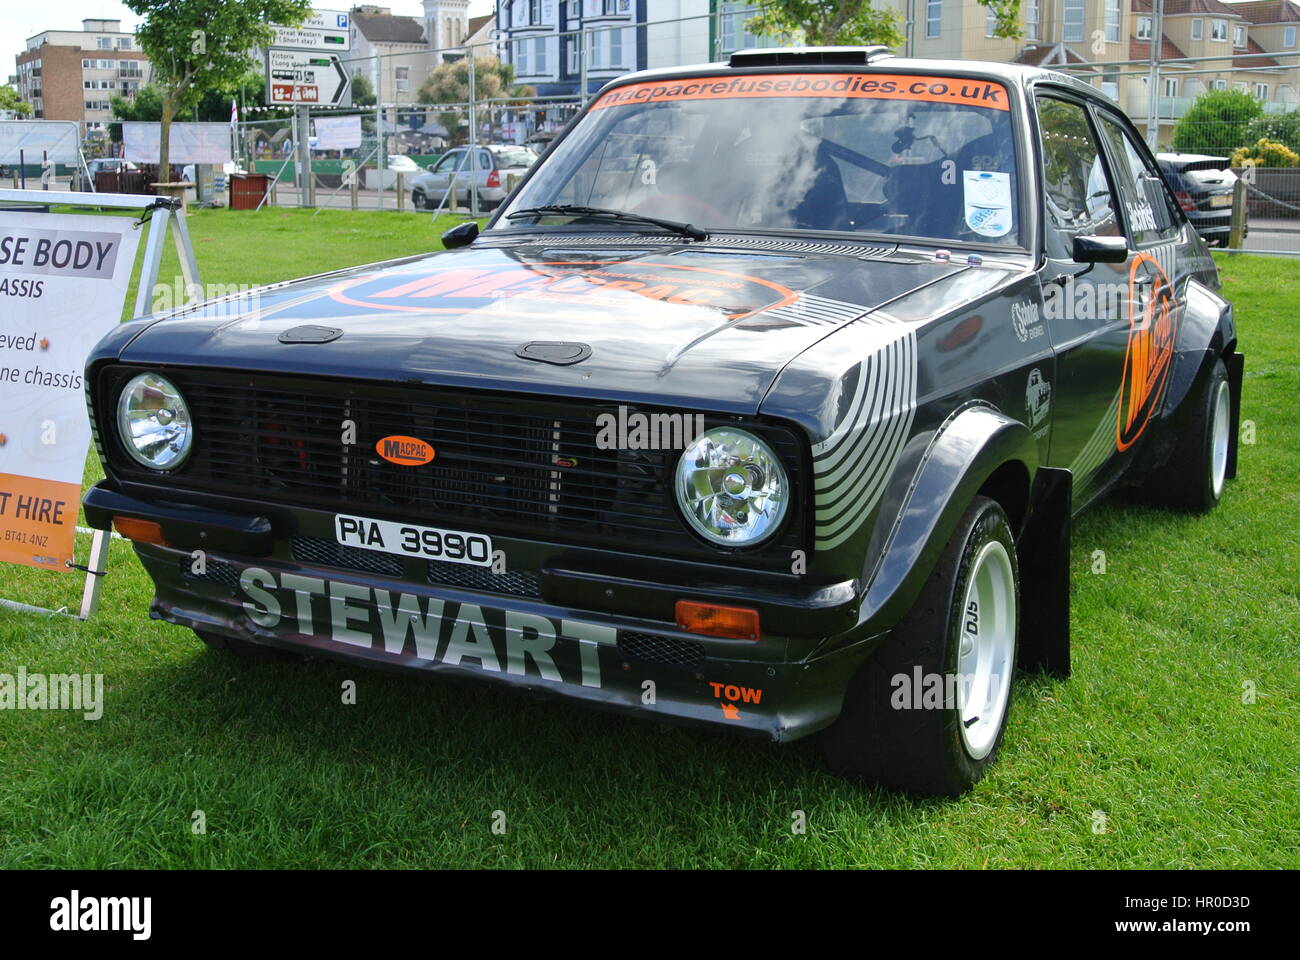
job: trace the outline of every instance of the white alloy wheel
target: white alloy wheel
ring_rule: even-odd
[[[1211,430],[1211,441],[1212,445],[1210,463],[1213,498],[1218,499],[1223,490],[1226,474],[1229,446],[1229,435],[1231,420],[1229,385],[1227,380],[1220,382],[1215,397]]]
[[[971,569],[961,614],[956,691],[963,745],[973,760],[980,760],[991,752],[1005,718],[1011,685],[1017,620],[1015,579],[1006,547],[999,540],[984,544]]]

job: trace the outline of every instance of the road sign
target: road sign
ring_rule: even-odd
[[[314,10],[299,28],[271,24],[276,35],[270,46],[281,48],[345,52],[351,50],[350,35],[350,16],[347,12]]]
[[[319,105],[351,106],[350,77],[337,56],[331,54],[277,49],[273,48],[266,52],[267,105],[291,105],[296,106]]]

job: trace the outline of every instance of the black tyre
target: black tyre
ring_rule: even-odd
[[[1199,393],[1185,401],[1192,405],[1190,418],[1166,464],[1147,478],[1142,488],[1143,498],[1154,505],[1190,512],[1206,512],[1218,504],[1224,490],[1232,441],[1231,389],[1223,360],[1217,360]]]
[[[1019,625],[1019,575],[1014,536],[1001,505],[981,495],[965,511],[913,607],[858,672],[848,687],[840,719],[824,734],[824,747],[830,767],[839,773],[918,795],[953,797],[962,793],[983,777],[998,756],[1009,709]]]
[[[243,660],[261,662],[299,662],[305,659],[303,656],[284,650],[250,642],[242,639],[204,631],[195,630],[196,635],[208,648],[226,654],[232,655]]]
[[[412,206],[416,209],[428,209],[429,205],[424,190],[414,189],[411,196]]]

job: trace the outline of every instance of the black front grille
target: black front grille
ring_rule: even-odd
[[[403,573],[402,559],[395,555],[340,544],[319,538],[296,536],[291,541],[292,555],[296,561],[375,573],[399,578]]]
[[[703,665],[705,657],[704,646],[697,642],[675,638],[620,630],[618,637],[618,649],[625,658],[646,663],[696,670]]]
[[[489,567],[440,561],[428,561],[427,580],[433,584],[456,586],[479,591],[511,595],[529,598],[540,598],[540,589],[537,575],[526,571],[508,569],[498,574]]]
[[[236,567],[224,561],[209,557],[202,561],[202,572],[196,570],[197,559],[190,556],[183,556],[178,563],[182,578],[187,581],[194,581],[218,584],[232,589],[239,586],[240,576]]]
[[[165,370],[186,396],[195,425],[196,447],[186,464],[165,480],[168,486],[457,529],[735,562],[750,567],[786,569],[791,550],[801,548],[802,508],[794,502],[782,532],[768,545],[738,557],[697,540],[677,514],[670,478],[680,450],[605,450],[596,446],[599,414],[618,415],[619,404],[307,377],[237,375],[205,370]],[[794,492],[806,489],[799,479],[804,455],[795,431],[785,425],[746,419],[744,427],[764,435],[785,462]],[[419,466],[398,466],[378,456],[374,444],[385,436],[412,436],[429,442],[437,453],[432,462]],[[114,408],[121,385],[139,369],[110,366],[99,379],[97,411],[101,419]],[[107,442],[114,471],[127,479],[157,483],[158,476],[140,467]],[[626,413],[685,415],[691,411],[628,406]],[[738,419],[704,414],[703,427],[737,423]],[[355,443],[343,443],[350,425],[355,428]]]

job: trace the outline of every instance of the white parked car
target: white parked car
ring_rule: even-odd
[[[426,171],[413,179],[411,195],[413,206],[434,209],[442,205],[454,175],[462,198],[472,179],[477,185],[481,210],[492,210],[509,195],[511,175],[521,178],[538,159],[538,154],[528,147],[514,144],[485,144],[474,147],[477,157],[471,172],[468,147],[457,147],[444,154]]]

